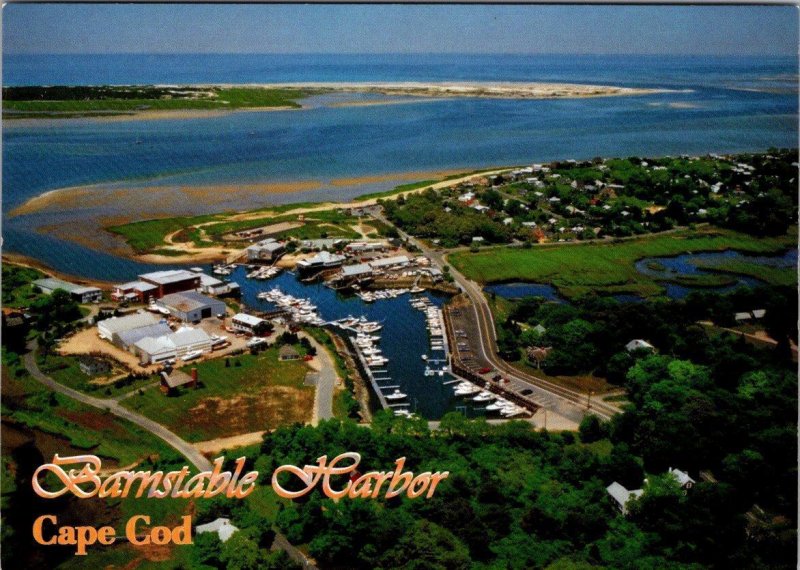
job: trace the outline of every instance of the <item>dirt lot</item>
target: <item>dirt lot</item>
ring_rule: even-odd
[[[70,337],[58,347],[59,354],[80,354],[101,353],[128,366],[134,370],[151,373],[155,372],[161,367],[152,365],[145,367],[140,367],[138,358],[134,355],[115,346],[109,342],[99,337],[96,327],[92,327],[85,330],[81,331]]]

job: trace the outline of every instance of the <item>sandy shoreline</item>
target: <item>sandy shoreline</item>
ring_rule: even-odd
[[[387,95],[410,96],[432,98],[454,98],[458,97],[485,98],[520,99],[573,98],[642,95],[669,92],[672,90],[662,89],[630,88],[617,86],[537,82],[329,82],[301,82],[295,83],[244,84],[240,85],[228,84],[209,84],[190,86],[197,88],[231,88],[236,87],[309,90],[325,92],[373,93]]]
[[[35,258],[22,254],[10,252],[4,252],[2,255],[2,262],[30,268],[36,269],[50,276],[81,285],[97,287],[103,289],[109,290],[113,287],[113,283],[69,274],[55,270],[43,262]]]

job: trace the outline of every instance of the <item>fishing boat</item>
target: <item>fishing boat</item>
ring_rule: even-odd
[[[399,391],[401,390],[395,389],[392,393],[384,396],[386,400],[396,400],[405,399],[408,395]]]

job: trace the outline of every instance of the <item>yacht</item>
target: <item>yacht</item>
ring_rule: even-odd
[[[384,396],[386,400],[397,400],[404,399],[408,396],[404,393],[400,392],[400,390],[396,389],[392,392],[393,393]]]

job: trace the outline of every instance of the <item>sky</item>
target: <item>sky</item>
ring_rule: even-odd
[[[370,5],[156,5],[106,4],[100,5],[6,4],[3,10],[3,49],[6,54],[45,53],[454,53],[584,54],[588,53],[756,55],[796,55],[798,51],[798,8],[789,6],[652,6]]]

